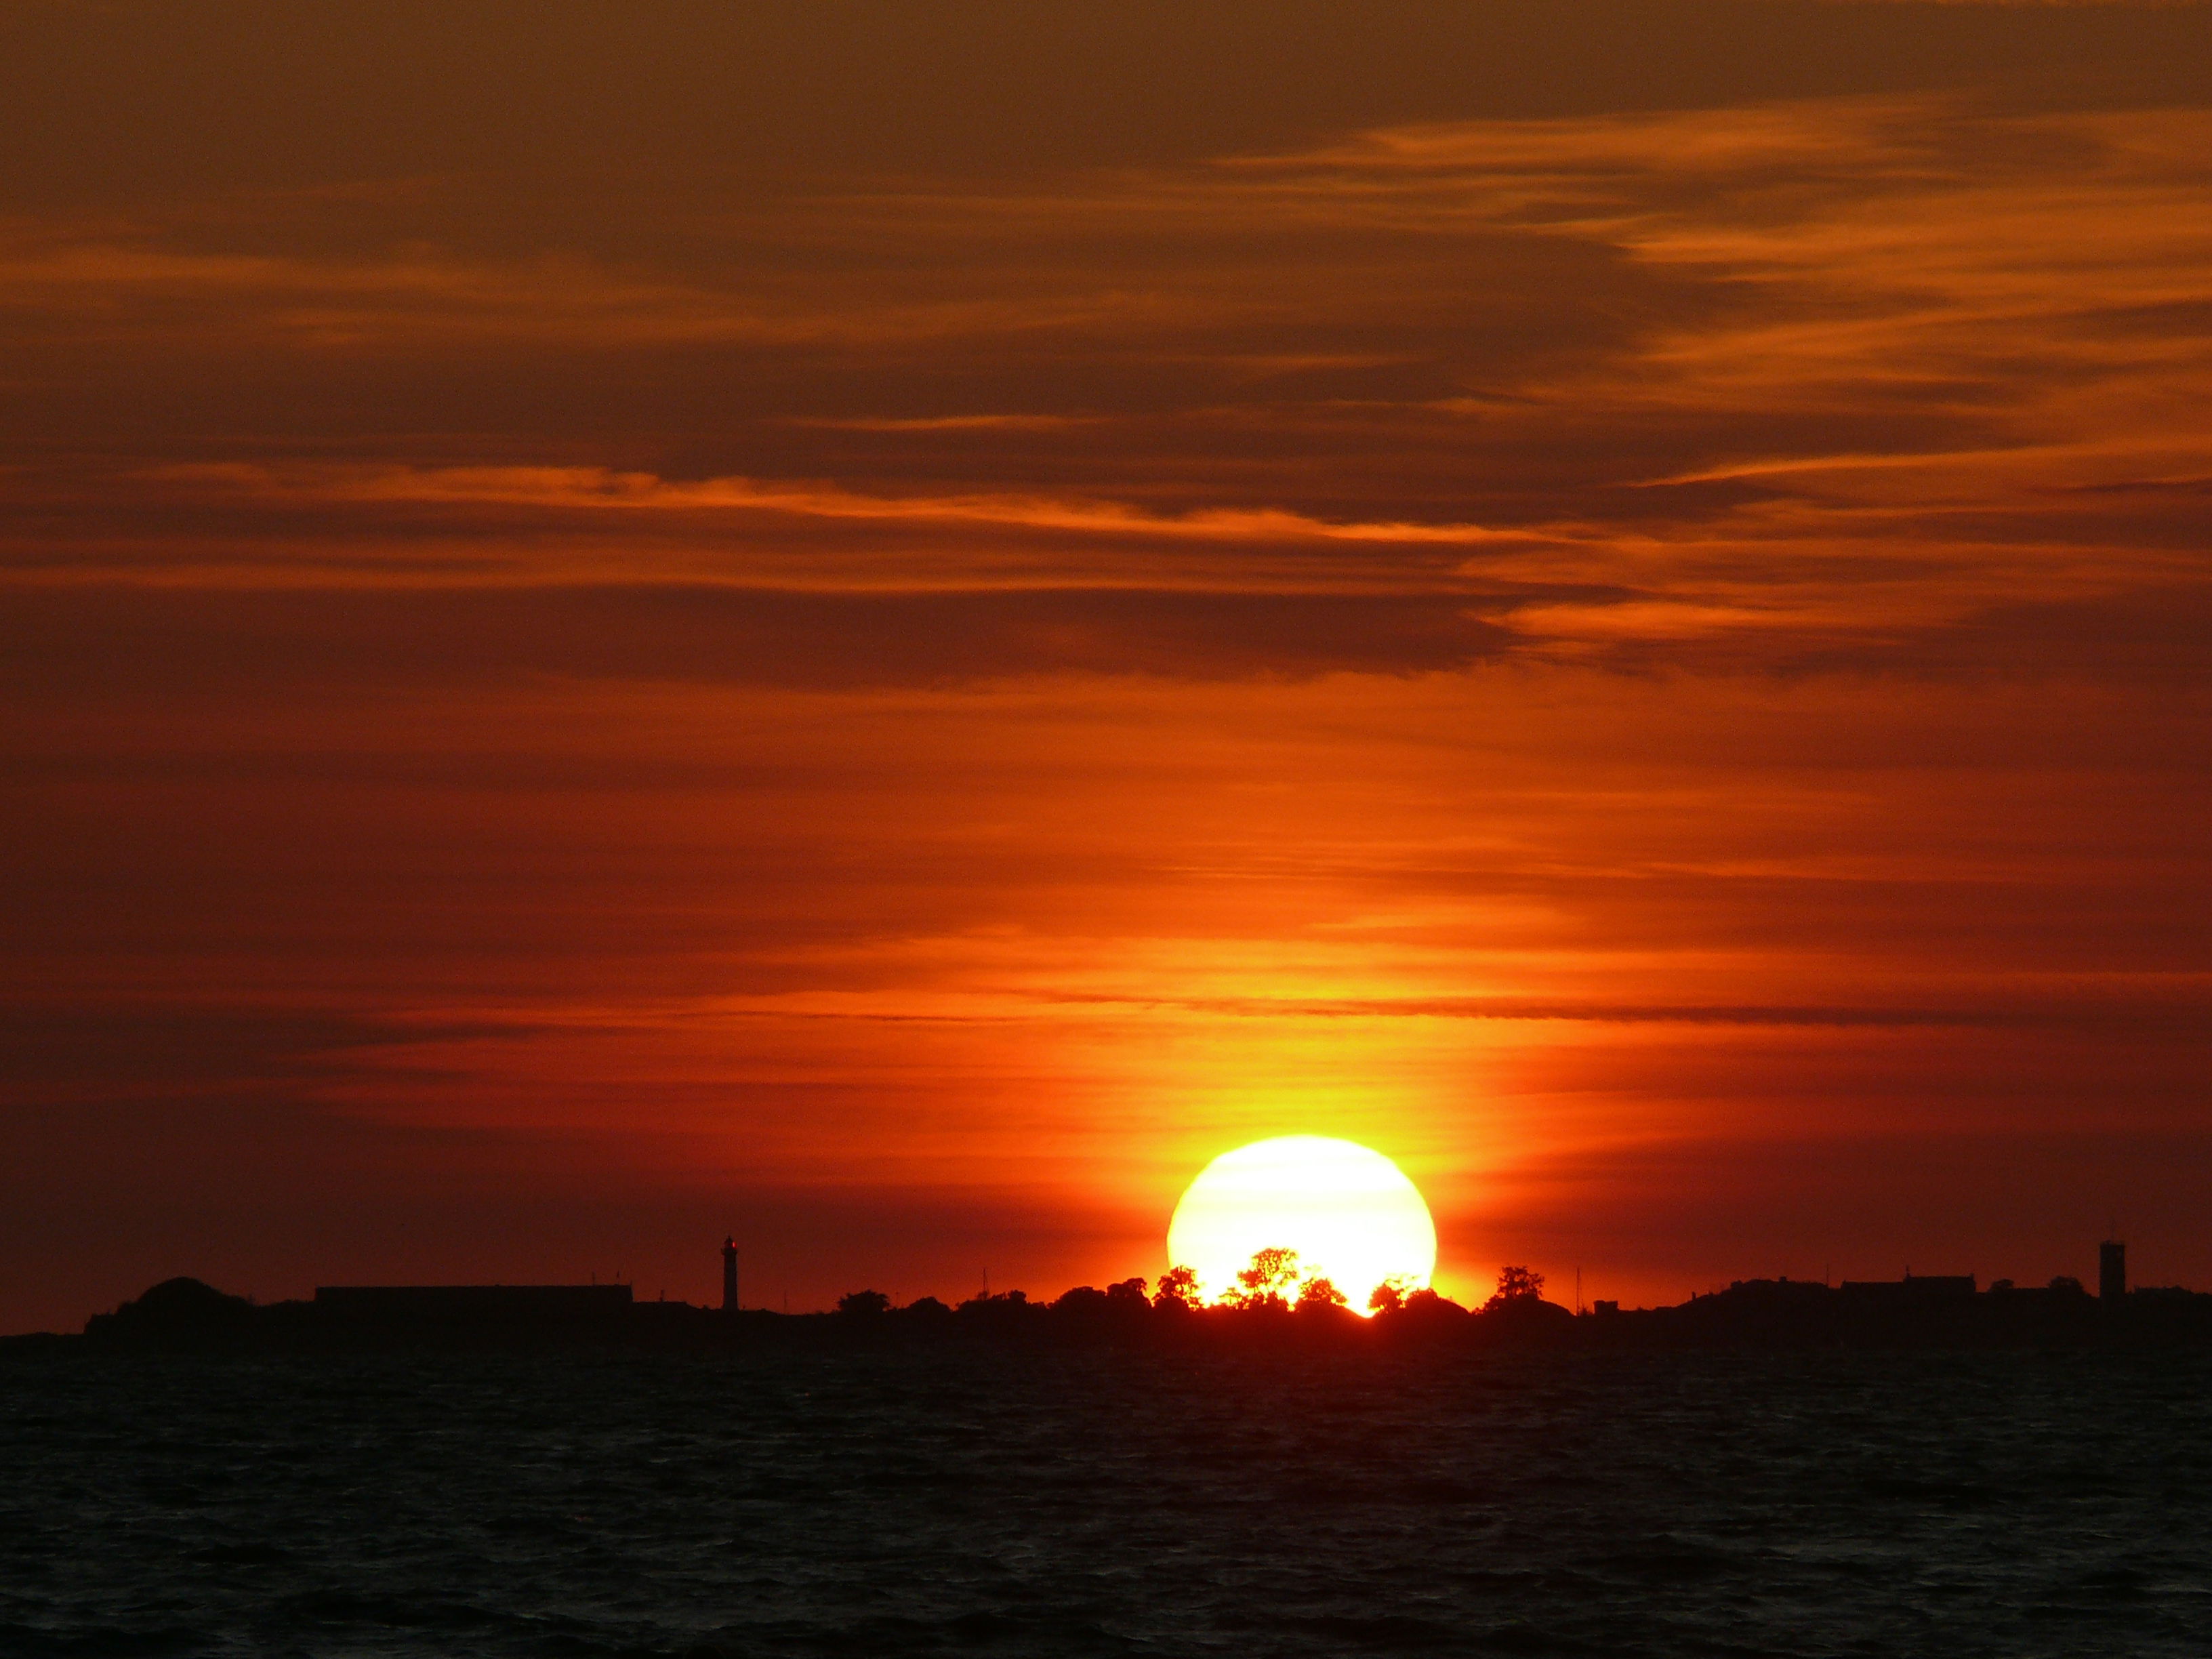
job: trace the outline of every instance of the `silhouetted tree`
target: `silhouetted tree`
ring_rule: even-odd
[[[1543,1275],[1524,1266],[1506,1266],[1499,1273],[1496,1291],[1485,1305],[1485,1311],[1492,1311],[1509,1305],[1539,1301],[1546,1281]]]
[[[963,1318],[988,1324],[1009,1324],[1046,1311],[1044,1304],[1030,1304],[1024,1290],[1014,1290],[987,1296],[978,1296],[961,1302],[954,1311]]]
[[[2050,1280],[2048,1288],[2051,1291],[2073,1295],[2085,1295],[2084,1287],[2081,1280],[2074,1276],[2062,1274],[2054,1277]]]
[[[124,1303],[112,1314],[94,1315],[85,1325],[86,1335],[100,1341],[121,1340],[188,1346],[242,1336],[254,1328],[257,1311],[250,1298],[226,1294],[193,1278],[173,1278],[149,1288],[135,1301]]]
[[[1106,1290],[1107,1299],[1119,1310],[1133,1304],[1139,1306],[1147,1305],[1146,1282],[1141,1276],[1111,1284]]]
[[[1297,1304],[1300,1310],[1348,1307],[1347,1298],[1325,1275],[1316,1274],[1306,1279],[1299,1290]]]
[[[1188,1266],[1172,1266],[1160,1279],[1153,1302],[1154,1309],[1170,1309],[1194,1310],[1201,1304],[1196,1272]]]
[[[1376,1286],[1370,1293],[1367,1304],[1370,1310],[1379,1313],[1395,1312],[1402,1308],[1409,1296],[1416,1292],[1417,1287],[1410,1277],[1404,1275],[1392,1275]]]
[[[1270,1246],[1255,1252],[1249,1266],[1237,1274],[1238,1288],[1224,1298],[1231,1305],[1248,1310],[1286,1310],[1290,1301],[1285,1294],[1297,1285],[1297,1258],[1295,1249]]]
[[[1415,1288],[1401,1291],[1401,1299],[1396,1307],[1377,1320],[1377,1328],[1394,1329],[1403,1334],[1438,1331],[1471,1318],[1468,1310],[1441,1295],[1432,1288]]]
[[[880,1316],[889,1311],[890,1305],[890,1298],[884,1293],[871,1289],[846,1294],[838,1299],[837,1312],[848,1317],[870,1318]]]
[[[1008,1305],[1027,1305],[1029,1299],[1025,1291],[1017,1289],[1006,1291],[978,1296],[963,1301],[957,1305],[962,1310],[975,1308],[979,1309]]]

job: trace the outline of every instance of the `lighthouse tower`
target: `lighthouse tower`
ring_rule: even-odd
[[[723,1267],[722,1286],[722,1312],[732,1316],[738,1311],[738,1251],[733,1237],[726,1237],[721,1249]]]
[[[2124,1242],[2108,1238],[2100,1244],[2100,1298],[2106,1307],[2117,1306],[2125,1302],[2127,1295],[2127,1279]]]

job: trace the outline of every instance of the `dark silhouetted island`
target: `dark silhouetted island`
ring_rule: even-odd
[[[1911,1276],[1895,1281],[1744,1280],[1677,1305],[1628,1310],[1605,1300],[1580,1313],[1542,1298],[1542,1275],[1509,1267],[1490,1300],[1471,1310],[1429,1290],[1379,1289],[1363,1319],[1322,1279],[1298,1286],[1289,1273],[1250,1272],[1228,1302],[1202,1306],[1187,1272],[1170,1273],[1154,1288],[1139,1278],[1036,1302],[1018,1289],[950,1304],[929,1297],[902,1307],[872,1289],[847,1294],[834,1311],[792,1315],[737,1307],[727,1272],[724,1307],[635,1299],[627,1285],[324,1286],[311,1299],[260,1305],[188,1278],[172,1279],[87,1323],[82,1335],[6,1338],[9,1347],[72,1346],[94,1351],[356,1352],[385,1350],[664,1350],[904,1348],[929,1344],[1105,1345],[1188,1348],[1297,1346],[1593,1350],[1974,1348],[2212,1346],[2212,1296],[2179,1288],[2127,1288],[2119,1247],[2106,1246],[2097,1296],[2067,1276],[2032,1289],[2000,1279],[1984,1290],[1972,1276]]]

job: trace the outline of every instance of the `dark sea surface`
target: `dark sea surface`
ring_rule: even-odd
[[[2212,1361],[2200,1354],[1441,1357],[983,1352],[842,1357],[211,1360],[35,1356],[0,1361],[0,1656],[118,1655],[1225,1654],[2212,1655]]]

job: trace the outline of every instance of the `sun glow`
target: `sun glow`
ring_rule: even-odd
[[[1177,1206],[1167,1236],[1170,1262],[1193,1269],[1206,1299],[1216,1299],[1237,1284],[1237,1274],[1262,1249],[1296,1250],[1301,1276],[1323,1275],[1362,1313],[1375,1286],[1394,1278],[1427,1287],[1437,1260],[1436,1232],[1420,1193],[1390,1158],[1353,1142],[1302,1134],[1255,1142],[1218,1157],[1194,1180]]]

